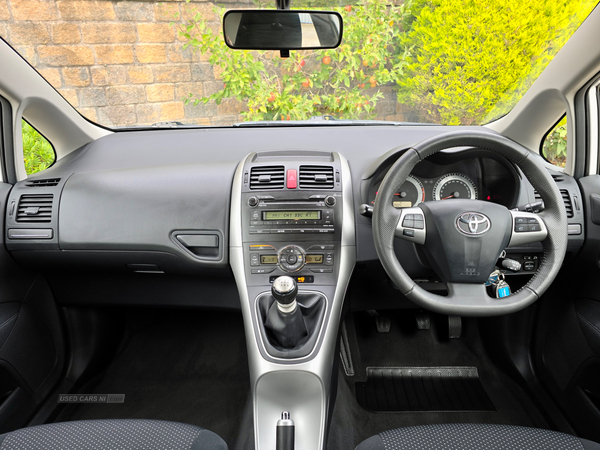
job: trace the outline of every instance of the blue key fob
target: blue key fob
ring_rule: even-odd
[[[498,298],[502,298],[507,297],[511,295],[511,291],[509,285],[504,281],[500,281],[496,288],[496,297]]]

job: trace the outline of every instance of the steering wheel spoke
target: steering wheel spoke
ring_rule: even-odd
[[[518,211],[510,211],[512,218],[512,224],[510,241],[508,246],[512,247],[544,241],[548,235],[548,231],[544,220],[538,215],[533,213]]]
[[[418,207],[414,207],[410,208],[406,208],[402,209],[397,225],[396,224],[395,236],[408,241],[423,245],[426,239],[426,220],[422,209]]]

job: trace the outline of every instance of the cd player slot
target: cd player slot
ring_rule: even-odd
[[[308,200],[306,199],[303,199],[299,200],[287,200],[283,201],[277,200],[262,200],[262,203],[272,205],[297,205],[301,204],[312,205],[316,205],[324,200],[320,199]]]

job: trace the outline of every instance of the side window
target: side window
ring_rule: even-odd
[[[564,168],[566,163],[567,153],[567,117],[565,115],[544,138],[542,149],[542,156],[551,163],[559,167]]]
[[[53,147],[46,139],[24,120],[22,120],[23,144],[23,150],[24,162],[27,175],[31,175],[44,170],[51,166],[54,162],[56,157]]]

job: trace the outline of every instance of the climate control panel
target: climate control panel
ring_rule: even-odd
[[[336,254],[339,249],[335,243],[303,243],[296,244],[251,244],[247,246],[249,275],[268,275],[272,276],[285,275],[293,276],[301,283],[312,283],[316,274],[320,274],[319,279],[324,280],[324,276],[332,277],[337,260]]]

